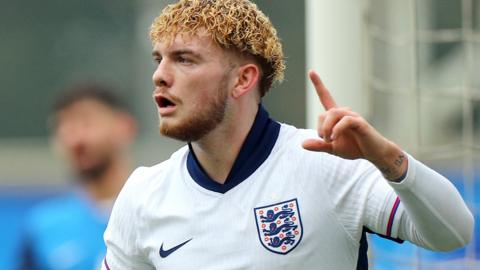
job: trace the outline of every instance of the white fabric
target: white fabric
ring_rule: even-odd
[[[402,200],[402,204],[408,211],[408,215],[403,215],[400,224],[399,237],[408,240],[421,246],[429,249],[441,251],[448,251],[466,245],[472,238],[474,222],[474,217],[465,204],[456,188],[446,179],[437,173],[409,156],[409,161],[416,166],[410,166],[406,178],[400,183],[390,183]]]
[[[190,176],[186,167],[187,147],[180,149],[169,160],[150,168],[138,168],[128,180],[116,202],[105,235],[107,250],[106,259],[111,270],[128,269],[356,269],[360,240],[364,226],[381,234],[386,234],[389,219],[392,215],[392,236],[414,241],[430,248],[444,249],[442,241],[447,241],[449,247],[455,247],[465,243],[470,237],[473,219],[458,193],[447,180],[410,157],[408,174],[402,183],[390,185],[373,165],[364,160],[346,160],[327,154],[306,151],[300,146],[304,139],[316,137],[316,132],[309,130],[300,130],[282,123],[279,137],[268,159],[246,180],[224,194],[213,192],[198,185]],[[303,230],[302,239],[292,251],[285,255],[277,254],[268,250],[260,243],[254,212],[254,208],[273,204],[297,198]],[[193,239],[164,259],[159,256],[159,249],[162,244],[168,249],[184,242],[189,239]],[[402,201],[394,216],[391,212],[397,197],[391,185],[395,188]],[[438,233],[430,233],[433,227],[439,229]]]

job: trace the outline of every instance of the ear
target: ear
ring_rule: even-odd
[[[238,78],[233,90],[232,95],[234,98],[238,98],[247,93],[253,89],[256,89],[255,85],[256,86],[259,79],[260,73],[259,67],[256,64],[249,63],[239,67],[238,72]]]

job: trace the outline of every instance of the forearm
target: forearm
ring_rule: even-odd
[[[405,176],[407,172],[408,166],[408,160],[407,156],[402,149],[392,142],[386,140],[383,149],[385,149],[382,154],[375,158],[370,160],[382,173],[385,178],[390,181],[397,182],[401,181]]]
[[[399,197],[405,209],[405,213],[400,225],[399,236],[403,239],[408,240],[430,249],[444,251],[450,250],[461,247],[467,244],[471,239],[473,231],[473,217],[456,188],[445,178],[411,157],[408,157],[408,171],[406,177],[399,183],[389,182]]]

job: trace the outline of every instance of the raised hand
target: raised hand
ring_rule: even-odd
[[[320,101],[325,109],[324,113],[320,114],[318,118],[317,129],[319,137],[324,138],[310,139],[304,141],[302,146],[306,149],[312,151],[326,152],[343,158],[352,159],[356,159],[360,158],[367,159],[380,169],[386,178],[390,180],[396,179],[403,175],[407,169],[407,160],[406,156],[398,146],[384,137],[379,133],[362,117],[357,113],[346,107],[338,107],[330,93],[323,84],[318,74],[313,70],[309,72],[309,76],[315,88]]]

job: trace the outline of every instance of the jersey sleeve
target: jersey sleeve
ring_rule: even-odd
[[[333,198],[339,218],[348,233],[358,240],[364,227],[380,235],[395,239],[407,240],[415,244],[432,250],[447,251],[464,246],[470,241],[473,231],[473,215],[468,209],[458,191],[446,178],[419,162],[408,154],[408,167],[406,177],[398,183],[388,181],[374,165],[365,160],[355,161],[341,161],[334,167],[329,193]]]
[[[348,234],[358,242],[361,238],[364,227],[371,231],[383,236],[394,239],[398,238],[398,231],[399,217],[403,210],[398,197],[395,193],[392,187],[390,187],[379,170],[369,162],[365,160],[345,160],[337,157],[329,156],[324,156],[322,166],[322,172],[323,178],[327,183],[328,195],[335,206],[335,211],[340,222]]]
[[[409,155],[407,176],[399,183],[389,182],[399,197],[404,210],[398,218],[399,227],[398,232],[399,237],[410,241],[416,244],[429,249],[441,251],[447,251],[464,246],[471,240],[473,232],[474,219],[472,214],[463,200],[460,194],[450,181],[441,175],[410,156]]]
[[[473,217],[457,190],[447,179],[408,155],[408,169],[405,178],[399,183],[387,181],[376,167],[367,161],[342,161],[334,167],[334,179],[330,186],[330,193],[335,203],[339,219],[347,231],[356,239],[360,238],[363,227],[388,238],[407,240],[420,246],[434,250],[449,250],[463,246],[470,240],[473,229]]]
[[[138,247],[138,233],[141,220],[139,218],[139,195],[142,191],[142,178],[146,168],[139,168],[134,171],[125,184],[117,198],[112,211],[107,228],[104,235],[104,238],[107,249],[106,256],[102,265],[102,269],[108,270],[131,269],[129,270],[142,269],[154,269],[147,261],[141,250]]]
[[[399,197],[390,186],[379,170],[372,164],[368,163],[368,166],[360,179],[356,180],[360,182],[365,182],[362,204],[363,204],[361,224],[378,235],[391,239],[395,239],[399,240],[399,222],[400,218],[403,214],[404,210],[403,206]]]

